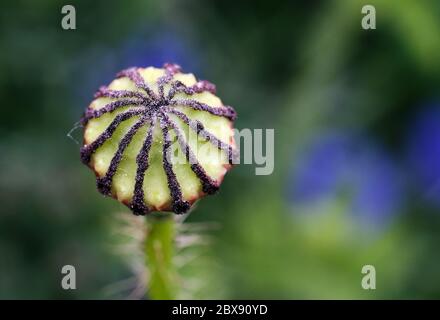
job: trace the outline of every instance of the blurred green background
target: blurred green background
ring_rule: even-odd
[[[440,298],[440,112],[440,3],[436,0],[338,1],[241,2],[215,1],[14,1],[1,3],[0,64],[1,128],[0,202],[0,298],[102,299],[131,297],[136,286],[129,248],[122,253],[114,248],[123,237],[114,234],[121,216],[132,217],[127,208],[97,193],[93,174],[79,162],[79,146],[74,140],[81,140],[81,128],[68,135],[99,86],[110,82],[118,71],[129,66],[159,66],[168,61],[180,64],[185,70],[216,83],[219,97],[238,111],[237,128],[275,128],[275,170],[270,176],[255,176],[255,165],[239,165],[228,174],[218,195],[201,200],[185,223],[202,223],[203,235],[209,237],[209,244],[200,243],[179,252],[183,298],[278,298],[283,299],[344,298]],[[366,4],[376,5],[378,29],[366,31],[361,28],[361,7]],[[77,271],[77,290],[61,290],[61,266],[73,264]],[[77,30],[61,29],[61,7],[67,3],[76,6]],[[374,265],[377,273],[376,291],[361,289],[363,265]],[[206,223],[216,224],[215,228],[207,228]]]

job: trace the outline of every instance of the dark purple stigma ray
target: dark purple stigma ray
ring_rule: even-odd
[[[144,215],[150,212],[150,210],[145,203],[144,198],[144,194],[143,185],[144,181],[145,173],[149,166],[149,156],[152,143],[153,134],[155,123],[155,117],[153,117],[150,122],[150,126],[142,147],[136,159],[137,167],[135,182],[134,193],[132,201],[130,207],[134,214],[139,215]]]
[[[166,63],[162,66],[165,70],[165,75],[161,77],[157,80],[159,95],[163,100],[169,100],[169,98],[165,98],[164,93],[164,86],[170,82],[173,78],[175,74],[180,73],[182,69],[179,65],[170,63]]]
[[[231,107],[227,106],[213,107],[195,100],[191,99],[174,99],[169,102],[169,106],[182,106],[191,108],[198,111],[205,111],[214,115],[219,116],[225,117],[232,121],[234,121],[236,117],[236,111]]]
[[[157,84],[160,98],[165,101],[166,99],[164,95],[164,86],[170,82],[173,78],[173,75],[167,72],[164,76],[160,77],[157,81]]]
[[[172,99],[173,97],[174,99],[174,97],[177,92],[175,88],[175,83],[177,82],[173,82],[171,85],[171,87],[167,95],[167,99],[168,101]]]
[[[122,71],[117,74],[117,77],[127,77],[132,81],[133,81],[137,88],[143,89],[148,95],[151,99],[156,99],[158,98],[156,94],[154,92],[146,83],[144,79],[140,74],[137,67],[133,67]]]
[[[138,98],[142,100],[147,100],[150,98],[140,92],[139,92],[127,90],[117,90],[109,89],[109,88],[105,86],[101,86],[96,93],[95,92],[94,98],[106,97],[118,99],[125,98]]]
[[[202,191],[208,194],[212,194],[219,190],[219,184],[209,176],[200,164],[189,146],[185,140],[183,136],[176,123],[163,113],[162,115],[167,125],[172,128],[176,135],[178,141],[181,148],[185,153],[186,158],[190,165],[191,169],[196,175],[202,184]]]
[[[85,113],[82,119],[82,123],[85,124],[91,119],[100,117],[101,116],[106,113],[110,113],[122,107],[129,106],[131,105],[136,107],[137,106],[142,106],[142,101],[133,99],[128,99],[126,100],[117,100],[109,103],[99,109],[94,109],[88,108]]]
[[[191,205],[187,201],[183,200],[182,192],[180,186],[178,182],[170,161],[170,151],[171,141],[169,137],[169,128],[168,126],[160,114],[160,125],[162,130],[164,142],[163,147],[163,167],[167,177],[168,186],[170,191],[172,202],[172,207],[173,211],[177,214],[181,214],[186,213],[190,209]]]
[[[206,80],[202,80],[200,81],[199,81],[191,87],[192,91],[194,91],[194,93],[199,93],[207,91],[213,94],[216,94],[216,86],[212,83]]]
[[[93,153],[106,141],[111,138],[113,134],[116,129],[120,124],[122,122],[130,118],[141,114],[145,112],[141,109],[142,110],[130,110],[123,113],[117,115],[113,121],[110,124],[98,138],[88,145],[81,148],[81,159],[83,163],[87,165],[90,161],[92,153]]]
[[[197,120],[192,120],[185,114],[177,110],[170,108],[169,107],[166,111],[175,115],[178,117],[187,125],[200,136],[211,143],[213,145],[227,154],[229,164],[237,163],[236,162],[238,156],[238,152],[233,149],[231,145],[225,143],[212,134],[206,130],[201,122]]]
[[[187,95],[193,95],[199,93],[205,92],[206,91],[211,93],[214,94],[216,93],[216,86],[210,82],[206,80],[202,80],[189,87],[180,81],[179,82],[178,80],[173,82],[167,98],[171,99],[176,95],[174,94],[179,93],[181,92],[186,94]]]
[[[171,63],[165,63],[163,66],[163,67],[166,71],[166,73],[172,76],[176,74],[181,72],[182,70],[181,66],[177,64]]]
[[[100,192],[105,195],[110,195],[111,191],[112,181],[115,174],[122,158],[124,152],[132,140],[137,131],[144,125],[146,121],[145,117],[141,117],[141,119],[133,125],[120,141],[118,148],[115,154],[112,159],[108,169],[104,177],[97,179],[97,187]]]

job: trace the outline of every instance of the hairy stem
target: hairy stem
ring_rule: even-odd
[[[147,235],[145,244],[146,262],[150,272],[149,283],[149,289],[148,294],[150,299],[176,299],[176,279],[173,263],[175,228],[175,223],[173,214],[156,213],[152,213],[147,216]]]

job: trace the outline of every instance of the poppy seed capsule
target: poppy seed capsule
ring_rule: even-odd
[[[97,187],[102,194],[111,196],[128,206],[136,214],[146,214],[152,211],[173,211],[177,214],[186,213],[195,201],[207,194],[211,194],[217,191],[226,173],[231,167],[236,154],[233,132],[233,124],[236,114],[233,108],[222,104],[221,100],[215,95],[215,86],[207,81],[197,81],[193,74],[181,73],[181,68],[175,64],[165,64],[163,68],[131,68],[120,72],[108,87],[101,87],[83,116],[84,132],[84,144],[81,150],[81,161],[93,169],[97,177]]]

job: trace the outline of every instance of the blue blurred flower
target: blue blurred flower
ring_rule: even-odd
[[[312,142],[302,156],[295,160],[295,164],[289,180],[289,198],[294,204],[305,205],[312,205],[318,202],[331,200],[344,195],[349,201],[349,207],[350,213],[361,221],[375,225],[385,223],[398,211],[402,201],[403,186],[399,171],[384,151],[370,143],[366,139],[348,132],[337,132],[318,137],[316,141]]]
[[[440,206],[440,104],[432,104],[423,109],[415,118],[413,123],[410,127],[407,148],[407,155],[409,166],[410,167],[415,186],[421,191],[423,199],[436,206]]]
[[[98,43],[84,52],[84,55],[76,57],[76,59],[73,63],[74,77],[81,85],[77,86],[76,96],[78,100],[79,108],[82,110],[85,104],[89,103],[94,93],[101,85],[110,83],[114,78],[116,73],[126,68],[135,66],[144,67],[152,66],[161,67],[166,62],[173,62],[182,66],[184,72],[192,72],[196,74],[200,74],[200,60],[197,52],[189,42],[189,39],[183,38],[176,32],[169,29],[158,26],[139,28],[128,38],[124,39],[113,48],[105,47]]]
[[[154,32],[146,32],[134,35],[121,45],[121,59],[125,66],[150,66],[161,67],[166,62],[173,62],[182,66],[187,71],[197,73],[199,67],[197,55],[190,47],[184,39],[174,32],[167,30],[159,30],[155,28]]]

